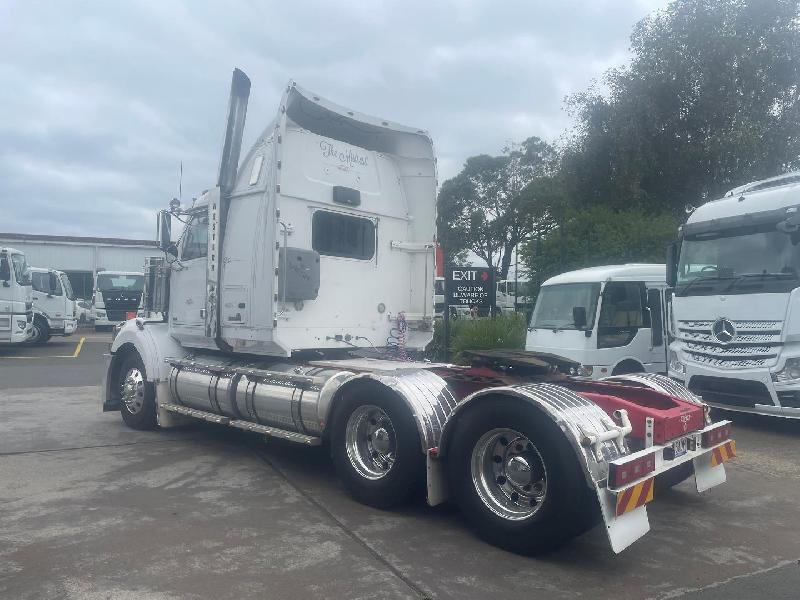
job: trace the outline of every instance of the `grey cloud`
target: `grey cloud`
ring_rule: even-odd
[[[398,122],[431,130],[439,153],[441,179],[456,174],[467,155],[499,151],[507,140],[537,135],[554,140],[568,123],[562,103],[565,94],[581,90],[606,68],[625,61],[631,25],[667,0],[564,0],[560,3],[519,1],[367,2],[259,2],[248,0],[211,4],[138,0],[121,3],[67,1],[3,3],[0,10],[0,230],[42,233],[152,237],[155,211],[177,194],[179,162],[184,161],[184,199],[211,185],[215,175],[231,68],[238,66],[248,72],[254,83],[245,142],[251,142],[270,120],[287,79],[292,78],[336,102]]]

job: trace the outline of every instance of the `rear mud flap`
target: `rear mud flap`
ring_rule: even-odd
[[[693,459],[696,487],[698,492],[704,492],[726,481],[726,474],[725,467],[722,463],[715,465],[712,464],[713,452],[708,452]]]
[[[597,487],[596,489],[604,523],[609,541],[613,551],[618,554],[649,532],[650,528],[646,505],[641,506],[618,517],[616,515],[616,503],[617,495],[604,488]]]

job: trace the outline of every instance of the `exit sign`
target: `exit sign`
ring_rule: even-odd
[[[495,304],[496,289],[495,284],[495,272],[493,268],[475,267],[447,267],[445,273],[445,291],[447,304],[454,306],[485,308],[491,309]]]

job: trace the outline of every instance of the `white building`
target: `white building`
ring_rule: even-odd
[[[100,270],[141,271],[146,257],[160,254],[154,241],[113,238],[43,235],[12,233],[0,233],[0,246],[9,245],[24,252],[30,265],[38,267],[47,267],[63,271],[68,275],[76,296],[80,298],[90,298],[95,273]]]

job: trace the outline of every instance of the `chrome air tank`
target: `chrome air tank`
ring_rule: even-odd
[[[185,360],[174,363],[169,377],[170,391],[174,402],[189,407],[235,418],[241,418],[236,412],[233,402],[233,395],[239,375],[231,369],[232,365],[231,361],[225,361],[217,359],[203,357],[201,361]]]

